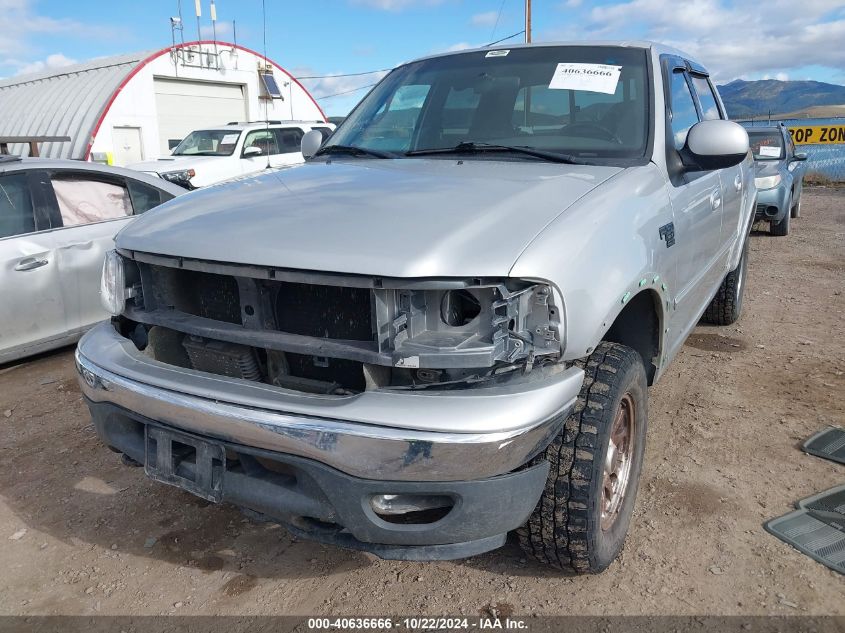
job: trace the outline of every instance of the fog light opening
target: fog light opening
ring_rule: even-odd
[[[428,524],[437,522],[446,516],[454,506],[454,499],[448,496],[438,495],[392,494],[373,495],[370,500],[371,509],[381,519],[389,523],[404,524]]]

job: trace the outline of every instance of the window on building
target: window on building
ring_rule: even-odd
[[[692,75],[692,81],[696,92],[698,96],[702,112],[702,120],[720,119],[721,115],[711,86],[706,77],[700,76]]]
[[[35,225],[33,206],[27,176],[23,173],[0,175],[0,239],[35,232]]]
[[[126,185],[117,181],[98,180],[84,175],[53,175],[51,180],[64,227],[86,224],[127,217],[134,214],[130,195]]]
[[[698,115],[685,75],[684,71],[677,71],[672,74],[671,81],[671,130],[675,149],[679,150],[684,147],[689,129],[694,125],[699,122]]]

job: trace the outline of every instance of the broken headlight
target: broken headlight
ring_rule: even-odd
[[[394,366],[413,369],[426,368],[450,369],[491,367],[502,362],[511,363],[524,359],[559,354],[561,344],[559,311],[554,304],[550,287],[545,284],[508,280],[504,282],[486,282],[479,280],[474,283],[452,288],[424,288],[409,290],[376,290],[376,303],[380,352],[391,351]]]

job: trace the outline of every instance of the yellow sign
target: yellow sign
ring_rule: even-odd
[[[793,126],[789,127],[789,131],[792,137],[793,142],[797,145],[816,144],[845,144],[845,125],[818,125],[814,126]]]

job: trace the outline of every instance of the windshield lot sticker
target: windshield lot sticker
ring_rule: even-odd
[[[764,146],[760,146],[759,151],[759,156],[774,157],[780,157],[780,147]]]
[[[595,92],[607,94],[615,94],[620,75],[621,67],[612,65],[581,63],[559,63],[549,85],[549,89],[564,89]]]
[[[510,51],[508,48],[503,50],[493,50],[488,52],[485,56],[486,58],[497,57],[504,57],[508,55]]]
[[[223,136],[220,142],[221,145],[233,144],[237,142],[239,133],[233,134],[227,134]]]

